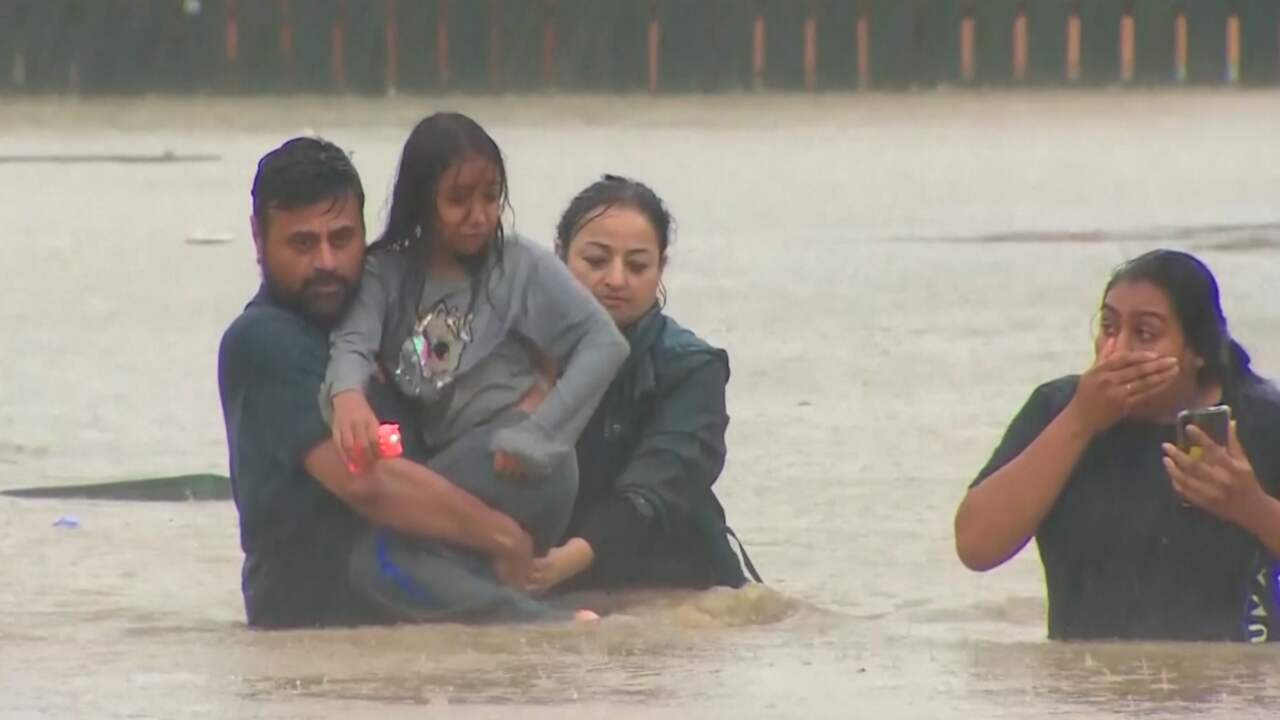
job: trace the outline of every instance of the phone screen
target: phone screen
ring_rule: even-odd
[[[1223,405],[1203,409],[1182,411],[1177,418],[1177,425],[1178,445],[1185,452],[1190,452],[1193,444],[1188,436],[1186,429],[1189,425],[1194,425],[1209,436],[1214,442],[1224,447],[1228,444],[1231,415],[1230,407]]]

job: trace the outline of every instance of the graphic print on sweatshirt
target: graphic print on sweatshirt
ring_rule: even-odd
[[[472,338],[471,331],[474,314],[465,312],[443,300],[418,320],[409,336],[402,345],[395,374],[396,385],[408,396],[426,398],[433,397],[437,392],[452,382],[460,364],[462,355]]]

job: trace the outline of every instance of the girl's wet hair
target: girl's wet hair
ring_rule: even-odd
[[[405,142],[391,198],[386,227],[378,239],[370,247],[370,251],[398,250],[417,245],[425,249],[438,240],[435,236],[437,217],[436,197],[441,180],[449,169],[472,157],[479,157],[493,164],[498,178],[500,218],[509,211],[508,180],[502,153],[494,140],[476,121],[461,113],[443,112],[428,116],[417,124]],[[479,275],[484,267],[489,253],[496,253],[497,264],[501,263],[505,234],[500,220],[492,243],[487,251],[464,265],[472,275],[473,296],[486,283]]]
[[[657,235],[660,257],[665,260],[670,243],[674,219],[662,201],[652,189],[639,181],[615,175],[607,174],[575,196],[563,214],[557,226],[557,249],[562,259],[567,258],[573,237],[583,227],[613,208],[625,208],[635,210],[645,216]]]
[[[1230,336],[1227,322],[1221,306],[1219,287],[1210,269],[1201,261],[1188,253],[1160,248],[1127,261],[1114,271],[1104,290],[1104,297],[1118,284],[1144,280],[1163,290],[1167,295],[1187,341],[1205,363],[1196,376],[1201,385],[1217,381],[1226,388],[1259,380],[1251,368],[1251,359],[1247,351]]]

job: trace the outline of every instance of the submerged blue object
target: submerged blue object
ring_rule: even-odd
[[[80,527],[80,522],[75,516],[62,516],[53,522],[53,527],[72,529],[76,529]]]
[[[1280,607],[1280,562],[1278,562],[1273,564],[1271,568],[1272,574],[1272,588],[1276,604]]]
[[[444,604],[431,592],[419,584],[407,573],[402,570],[391,558],[387,543],[388,538],[385,532],[380,530],[376,534],[375,544],[378,564],[380,571],[399,589],[406,594],[409,598],[426,607],[435,610],[444,609]]]

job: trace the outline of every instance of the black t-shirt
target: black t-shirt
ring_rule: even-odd
[[[1254,577],[1271,563],[1261,543],[1245,531],[1194,508],[1184,507],[1163,467],[1161,442],[1174,442],[1174,427],[1125,421],[1093,439],[1073,469],[1065,487],[1036,534],[1047,585],[1049,637],[1057,639],[1120,638],[1194,640],[1243,640],[1251,635],[1250,598]],[[1271,384],[1258,381],[1224,397],[1237,421],[1241,443],[1265,489],[1274,496],[1280,480],[1280,396]],[[1012,422],[974,486],[1019,455],[1066,406],[1075,393],[1078,376],[1068,376],[1039,386]]]
[[[235,503],[239,513],[241,545],[245,554],[241,583],[249,625],[264,627],[312,626],[360,622],[365,610],[352,593],[347,577],[347,560],[354,538],[366,524],[347,506],[304,471],[304,455],[331,436],[317,403],[328,360],[328,336],[325,330],[273,302],[264,289],[224,333],[219,352],[218,378],[228,442],[230,473]]]

